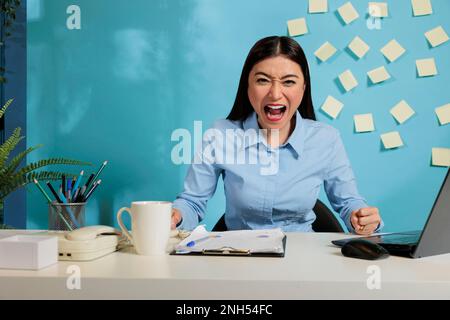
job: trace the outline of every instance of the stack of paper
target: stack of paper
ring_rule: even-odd
[[[210,251],[225,252],[262,253],[274,253],[279,254],[284,252],[283,239],[285,235],[280,228],[275,229],[257,230],[247,230],[216,232],[208,232],[202,224],[194,229],[189,237],[180,242],[175,248],[176,253],[181,254],[185,253]]]

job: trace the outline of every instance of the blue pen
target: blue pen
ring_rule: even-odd
[[[217,235],[207,235],[207,236],[200,238],[196,240],[193,240],[187,243],[186,246],[188,247],[192,247],[199,243],[200,242],[207,240],[211,238],[217,238],[221,236]]]
[[[69,178],[67,180],[67,188],[66,190],[67,194],[67,198],[68,202],[71,202],[72,185],[72,180],[73,179]]]
[[[74,194],[77,190],[79,186],[81,180],[84,174],[84,170],[83,169],[80,173],[79,177],[76,180],[75,184],[73,188],[73,189]]]
[[[69,210],[67,210],[69,214],[70,218],[74,224],[76,228],[79,228],[79,225],[72,212],[70,208],[67,209]],[[67,200],[60,190],[59,196],[62,201],[64,204],[68,204]]]

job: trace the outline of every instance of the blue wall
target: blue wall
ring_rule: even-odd
[[[4,61],[6,68],[6,75],[7,81],[2,87],[2,106],[9,98],[14,98],[14,101],[4,116],[5,122],[5,137],[8,138],[18,126],[21,128],[21,134],[25,137],[10,154],[10,160],[19,153],[25,150],[27,142],[27,129],[26,125],[27,113],[26,95],[27,79],[27,60],[26,55],[27,35],[26,28],[27,24],[26,15],[26,1],[22,1],[21,6],[16,9],[16,18],[11,29],[11,36],[5,39],[4,54]],[[27,224],[26,209],[26,189],[20,189],[9,195],[5,200],[4,219],[5,224],[19,228],[25,228]]]
[[[360,19],[344,27],[336,16],[336,9],[348,0],[329,1],[329,12],[325,14],[307,14],[307,1],[289,0],[275,3],[268,0],[139,0],[130,3],[109,0],[47,1],[33,0],[28,3],[28,146],[43,143],[45,147],[34,153],[29,161],[52,156],[65,156],[93,162],[97,167],[104,159],[110,162],[103,175],[104,183],[88,205],[88,223],[115,224],[115,211],[135,200],[173,200],[181,190],[187,166],[176,166],[171,161],[171,151],[176,143],[171,141],[171,133],[178,128],[185,128],[193,132],[194,120],[202,120],[204,129],[216,119],[226,117],[234,100],[242,66],[248,51],[255,41],[267,35],[287,35],[286,20],[306,16],[310,33],[295,38],[303,47],[310,62],[314,105],[318,111],[328,94],[346,104],[340,116],[335,121],[317,111],[318,119],[340,129],[359,184],[360,191],[372,205],[379,207],[386,223],[386,232],[422,228],[447,169],[431,166],[431,147],[450,147],[450,126],[439,126],[433,109],[449,102],[450,64],[449,43],[431,49],[422,33],[440,25],[450,34],[449,12],[450,2],[446,0],[432,0],[434,14],[413,18],[410,0],[388,1],[391,16],[382,20],[380,30],[368,30],[365,18],[368,1],[351,1],[360,14]],[[37,190],[31,189],[28,195],[28,228],[47,227],[46,204]],[[402,125],[397,124],[388,111],[403,98],[417,111],[415,116]],[[206,223],[210,228],[224,210],[223,185],[219,184],[215,197],[210,201]],[[435,57],[439,75],[428,78],[416,78],[415,59]],[[374,114],[376,131],[362,134],[354,133],[353,114],[368,113]],[[408,51],[398,60],[389,64],[379,51],[393,37]],[[356,61],[344,49],[357,34],[372,48],[362,60]],[[396,150],[383,150],[379,134],[398,129],[406,145]],[[342,93],[336,83],[337,75],[350,68],[360,83],[352,92]],[[393,79],[379,85],[369,85],[365,72],[382,65],[386,66]],[[319,63],[312,53],[326,41],[330,42],[340,50],[329,62]],[[67,8],[71,3],[81,7],[81,30],[68,30],[66,26]]]

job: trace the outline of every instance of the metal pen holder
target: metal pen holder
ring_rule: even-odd
[[[48,217],[48,230],[59,230],[68,231],[77,229],[85,226],[85,212],[86,202],[80,203],[76,203],[62,204],[55,201],[49,204]]]

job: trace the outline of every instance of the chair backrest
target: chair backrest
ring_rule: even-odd
[[[338,219],[328,207],[322,202],[318,199],[315,206],[314,206],[313,210],[316,215],[316,220],[313,222],[312,227],[315,232],[336,232],[341,233],[345,232],[340,224]],[[225,221],[225,217],[223,214],[211,231],[228,231]]]
[[[217,222],[213,228],[212,231],[227,231],[228,229],[225,222],[225,215],[223,214],[219,220]]]
[[[317,201],[313,209],[313,210],[316,215],[316,220],[313,222],[312,227],[315,232],[331,232],[344,233],[345,231],[341,225],[338,219],[328,207],[321,201],[318,198]]]

